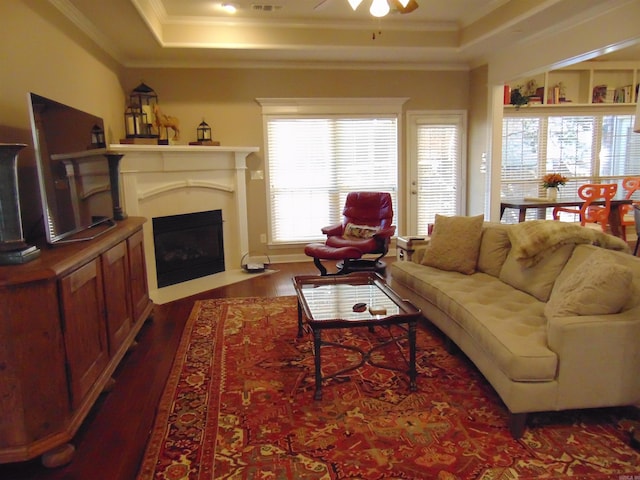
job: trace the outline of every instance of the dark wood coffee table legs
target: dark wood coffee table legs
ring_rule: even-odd
[[[416,349],[416,340],[417,320],[410,320],[405,323],[407,323],[406,334],[398,338],[393,338],[375,346],[366,352],[357,347],[333,342],[323,342],[321,336],[322,328],[312,328],[314,348],[315,385],[314,400],[322,400],[322,382],[327,379],[342,375],[350,371],[355,370],[367,363],[375,367],[407,373],[409,378],[409,390],[412,392],[417,390]],[[358,364],[352,365],[330,375],[323,377],[321,365],[322,361],[321,356],[321,345],[329,345],[354,351],[360,354],[361,360]],[[385,346],[403,339],[404,338],[408,339],[409,348],[408,371],[394,366],[378,364],[372,360],[372,353]],[[374,326],[369,326],[369,331],[373,330]]]

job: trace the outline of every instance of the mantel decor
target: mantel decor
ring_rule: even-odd
[[[27,245],[23,239],[17,173],[17,160],[19,152],[27,146],[23,144],[0,143],[0,212],[2,216],[0,224],[0,265],[17,264],[22,264],[37,258],[41,251],[34,246]]]
[[[210,126],[203,120],[198,126],[196,130],[197,136],[197,140],[189,143],[189,145],[216,146],[219,146],[221,142],[212,140],[212,131]]]
[[[139,138],[148,139],[157,139],[159,136],[153,129],[155,117],[154,109],[158,102],[158,96],[152,88],[142,82],[130,93],[127,107],[125,111],[125,119],[126,139],[133,139]]]

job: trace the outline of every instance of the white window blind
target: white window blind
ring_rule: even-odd
[[[267,163],[269,184],[270,244],[304,242],[322,239],[321,227],[341,222],[344,202],[348,192],[365,190],[390,192],[396,213],[397,205],[397,173],[398,169],[397,116],[366,116],[362,117],[334,116],[287,118],[271,116],[267,118]]]
[[[533,115],[522,116],[518,114],[505,115],[503,120],[501,194],[503,198],[544,197],[546,193],[541,184],[541,177],[547,173],[560,173],[570,180],[558,190],[560,198],[577,198],[577,188],[584,183],[621,183],[625,176],[640,176],[640,137],[632,132],[633,115],[623,115],[599,109],[578,114],[559,115],[551,111],[542,110]],[[504,221],[511,222],[518,221],[516,212],[506,210]],[[535,219],[536,211],[531,209],[527,213],[527,219]],[[547,218],[552,214],[548,209]]]
[[[456,123],[419,123],[416,132],[417,141],[416,150],[417,164],[417,232],[427,232],[428,224],[434,222],[436,214],[451,216],[458,213],[458,196],[457,185],[461,178],[460,165],[461,152],[460,129]]]

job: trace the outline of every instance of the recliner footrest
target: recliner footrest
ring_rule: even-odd
[[[304,251],[307,256],[313,257],[314,263],[319,270],[321,275],[324,276],[328,274],[326,268],[322,265],[321,260],[339,260],[344,262],[348,262],[362,258],[362,252],[358,249],[354,247],[332,247],[325,244],[315,243],[306,245]],[[338,274],[342,273],[346,273],[346,271],[339,271]]]

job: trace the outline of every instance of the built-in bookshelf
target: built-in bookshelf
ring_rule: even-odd
[[[517,79],[508,83],[505,87],[505,105],[509,105],[510,92],[519,87],[521,95],[529,97],[529,105],[561,106],[628,105],[637,103],[640,78],[640,62],[597,62],[585,62],[557,70],[550,71],[528,77]]]

